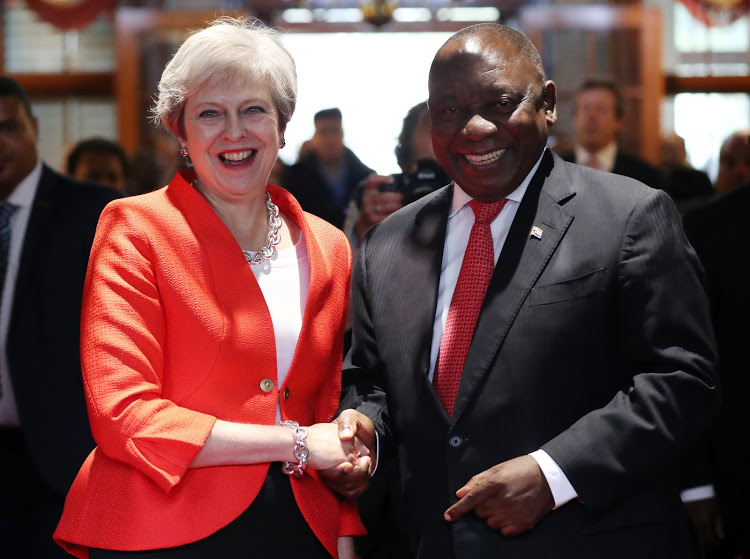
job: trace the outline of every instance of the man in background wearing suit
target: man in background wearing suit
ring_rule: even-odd
[[[716,193],[725,194],[746,184],[750,179],[750,128],[735,131],[726,138],[722,144],[719,156],[719,167],[715,185]]]
[[[633,178],[655,188],[660,186],[661,176],[656,168],[640,158],[623,152],[617,144],[617,137],[624,125],[625,107],[624,98],[620,89],[614,81],[605,77],[593,77],[583,81],[576,94],[574,104],[574,125],[576,136],[575,152],[562,154],[563,159],[593,168]]]
[[[357,156],[352,150],[345,146],[341,111],[337,108],[320,110],[314,115],[315,132],[313,138],[307,141],[300,150],[299,159],[295,164],[287,168],[283,176],[283,187],[293,194],[304,210],[322,218],[339,228],[343,228],[347,210],[356,186],[363,179],[373,173]]]
[[[708,305],[700,283],[698,262],[682,231],[679,214],[666,194],[633,180],[567,163],[546,148],[549,127],[556,122],[556,84],[546,80],[540,55],[524,35],[498,24],[484,24],[463,29],[440,47],[429,76],[429,101],[435,157],[456,182],[394,213],[367,232],[353,277],[354,341],[344,365],[343,411],[338,418],[342,438],[356,436],[371,450],[352,471],[323,471],[326,481],[345,496],[361,493],[371,470],[398,456],[411,546],[417,559],[466,559],[496,557],[596,559],[688,558],[693,552],[688,523],[678,496],[664,480],[679,451],[705,430],[717,406],[714,347]]]
[[[709,457],[712,468],[711,472],[725,526],[729,557],[741,556],[750,559],[750,478],[747,471],[750,458],[750,362],[748,318],[750,314],[750,230],[747,225],[750,212],[750,181],[703,206],[685,214],[684,222],[686,233],[698,254],[705,270],[708,297],[711,305],[719,358],[719,372],[722,384],[723,404],[710,438],[712,451]]]
[[[37,152],[38,127],[25,91],[14,79],[0,75],[0,281],[0,484],[0,557],[47,558],[68,556],[51,540],[68,489],[85,457],[94,447],[87,416],[79,359],[79,324],[84,277],[98,216],[106,203],[119,196],[115,191],[73,180],[56,173],[39,160]]]

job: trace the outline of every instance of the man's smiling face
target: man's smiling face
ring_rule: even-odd
[[[431,69],[429,83],[429,104],[432,123],[433,148],[438,162],[470,196],[483,202],[502,199],[518,187],[534,166],[546,144],[549,128],[556,120],[554,82],[542,82],[543,78],[531,60],[501,37],[474,37],[445,45],[437,55]]]

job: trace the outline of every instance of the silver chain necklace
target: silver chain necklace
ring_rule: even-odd
[[[266,260],[272,258],[276,251],[276,247],[281,241],[280,229],[282,222],[279,215],[278,207],[273,203],[269,193],[265,191],[265,202],[268,215],[268,223],[271,229],[267,235],[268,243],[253,255],[251,251],[245,250],[241,250],[249,264],[261,264]],[[198,179],[196,178],[191,182],[191,186],[197,189]]]
[[[278,208],[272,201],[268,192],[265,193],[265,202],[268,213],[268,223],[271,229],[267,235],[268,243],[254,254],[250,251],[246,250],[242,250],[244,256],[249,264],[253,265],[262,263],[266,260],[272,258],[276,251],[276,246],[281,242],[281,236],[279,231],[282,221],[280,218]]]

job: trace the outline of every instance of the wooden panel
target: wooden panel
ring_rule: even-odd
[[[750,94],[750,76],[701,77],[684,77],[669,75],[665,77],[665,93],[668,95],[675,95],[679,93],[710,93],[714,92],[727,93],[735,93],[737,92]]]
[[[107,72],[106,73],[40,74],[17,74],[13,77],[18,80],[32,98],[59,98],[68,96],[83,97],[112,97],[114,93],[114,74]]]
[[[244,15],[240,13],[225,14],[212,11],[163,11],[133,8],[121,8],[116,11],[115,20],[117,72],[115,86],[119,128],[119,142],[130,153],[134,153],[143,139],[144,125],[147,115],[143,114],[142,99],[145,85],[142,78],[141,66],[143,51],[142,47],[144,35],[162,31],[172,31],[180,34],[181,38],[186,38],[189,31],[199,29],[220,15]]]
[[[552,76],[561,82],[559,88],[561,100],[570,107],[576,85],[567,82],[574,78],[580,81],[587,75],[607,73],[620,82],[628,105],[632,109],[626,121],[625,138],[640,155],[653,162],[658,161],[659,139],[658,131],[660,123],[659,113],[661,100],[664,94],[664,83],[662,67],[661,11],[657,8],[638,5],[617,6],[597,5],[525,7],[519,13],[519,25],[541,52],[546,67],[555,56],[560,57],[560,51],[544,52],[548,42],[555,43],[555,33],[563,48],[563,60],[568,67],[573,64],[573,71],[563,71]],[[559,39],[567,34],[572,36],[580,35],[586,47],[577,55],[570,57],[564,41]],[[573,112],[561,111],[560,120],[571,118]]]

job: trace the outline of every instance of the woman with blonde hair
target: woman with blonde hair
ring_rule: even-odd
[[[339,438],[337,425],[330,423],[339,402],[342,346],[351,257],[345,235],[325,222],[303,211],[290,193],[266,183],[296,103],[296,68],[278,33],[255,21],[221,19],[186,40],[162,73],[155,115],[178,139],[193,168],[178,172],[169,185],[157,191],[111,203],[102,213],[89,263],[82,318],[82,364],[92,431],[98,445],[85,462],[71,488],[55,538],[70,554],[97,559],[117,557],[150,558],[257,557],[354,558],[352,536],[364,533],[353,502],[339,500],[321,483],[316,470],[360,466],[370,459],[365,448]]]

